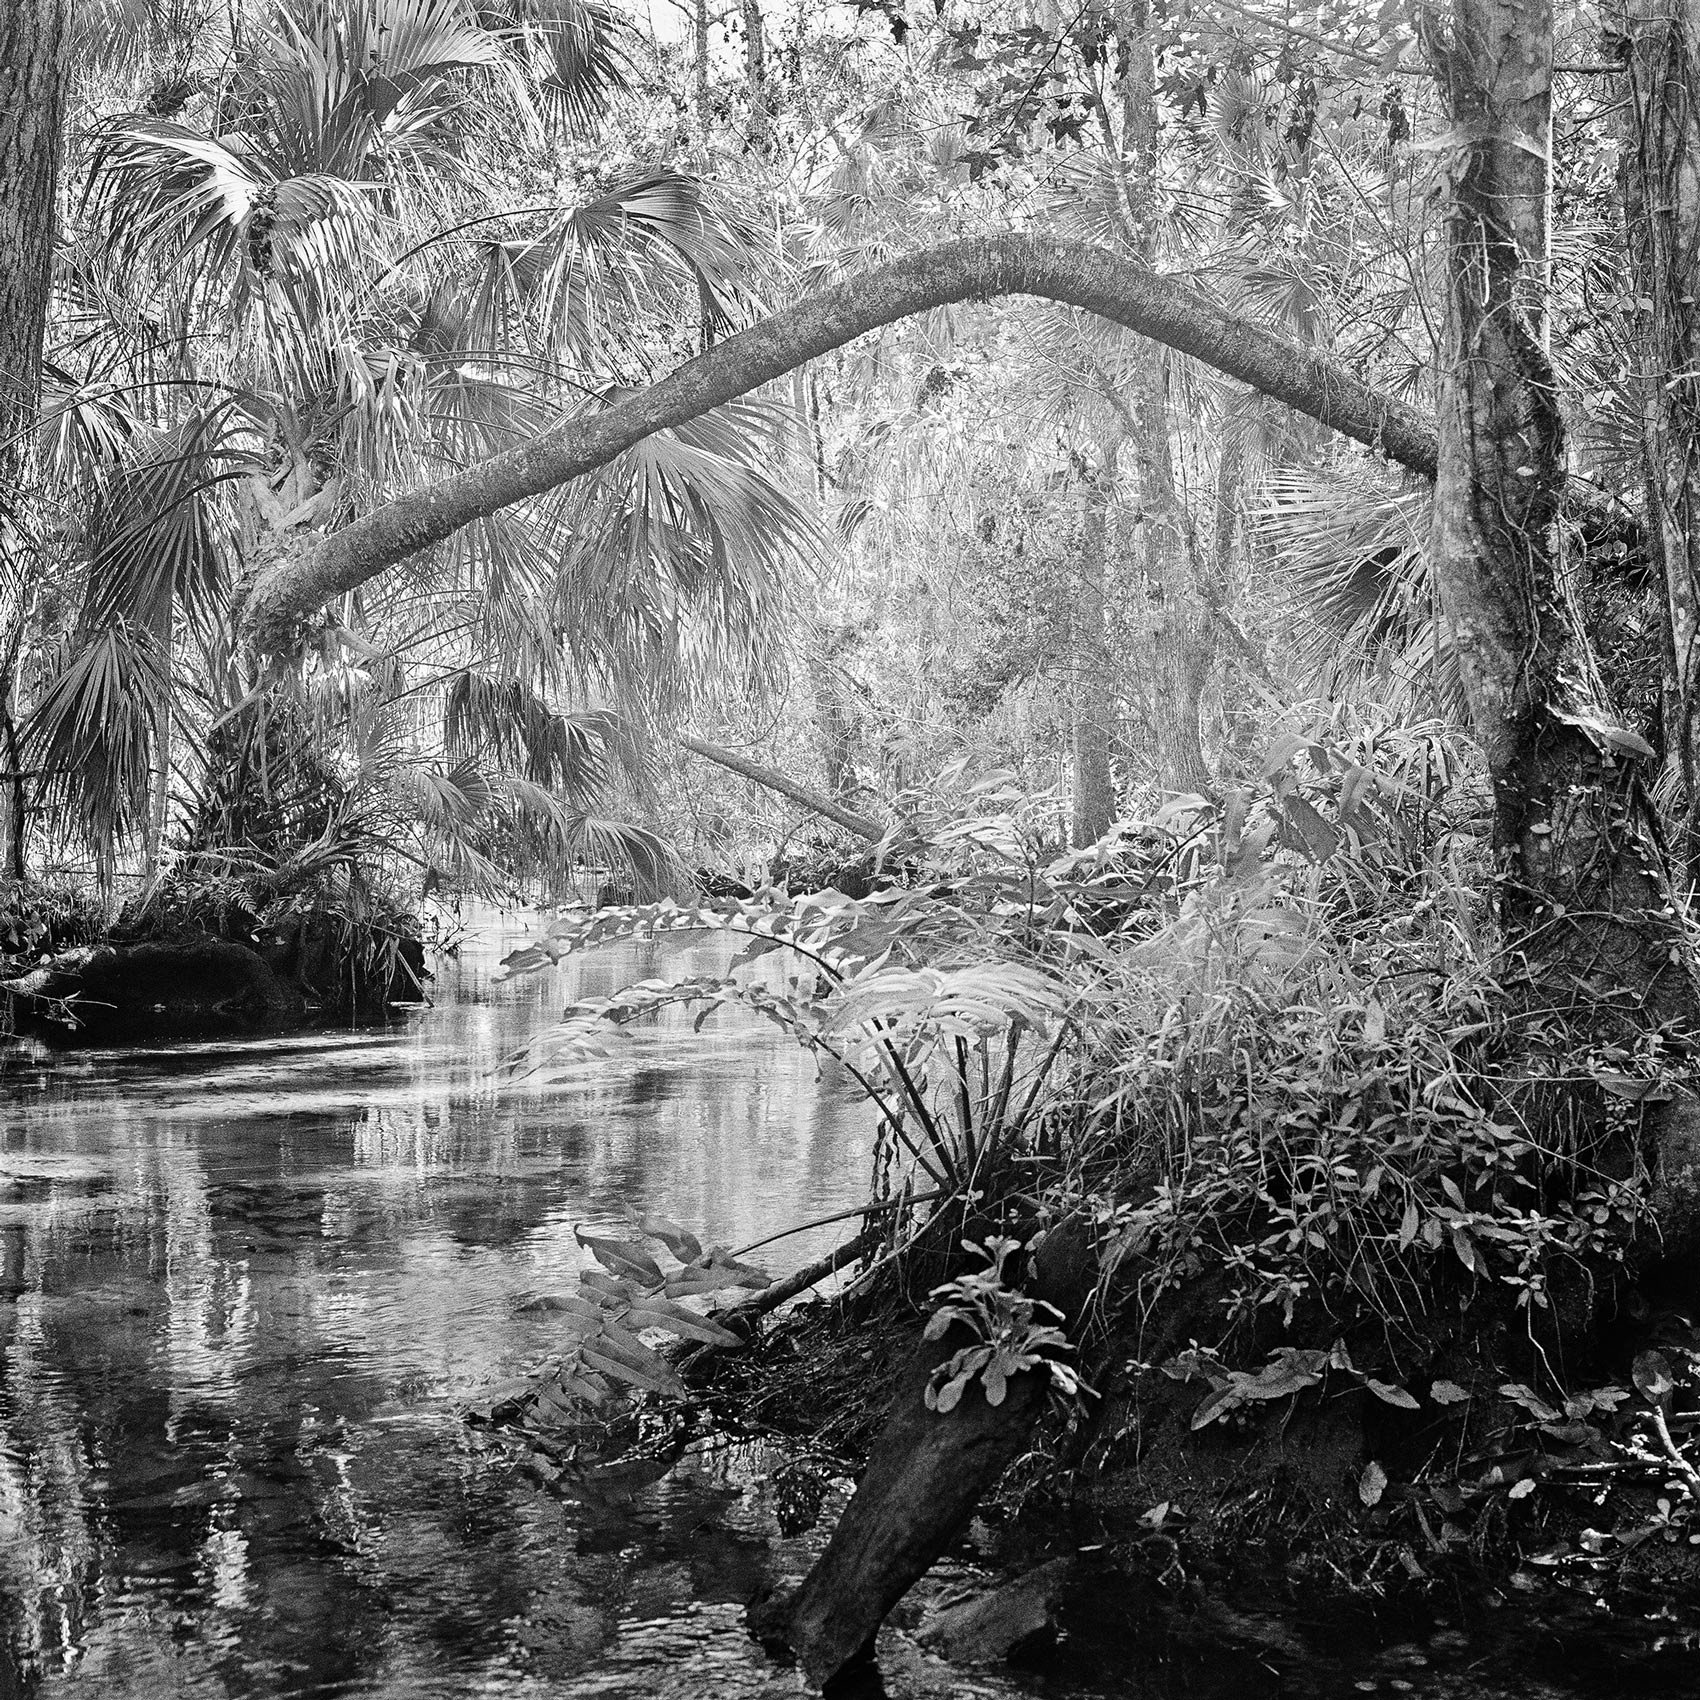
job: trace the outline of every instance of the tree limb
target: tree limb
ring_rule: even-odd
[[[954,302],[1025,293],[1080,307],[1191,356],[1432,479],[1436,468],[1436,427],[1420,410],[1370,387],[1341,364],[1215,304],[1197,289],[1099,248],[1026,234],[956,241],[912,254],[808,297],[709,349],[659,382],[596,412],[571,416],[521,445],[395,499],[333,534],[275,554],[251,587],[246,614],[250,635],[262,651],[288,649],[297,625],[329,601],[473,521],[595,471],[653,433],[685,423],[887,324]]]
[[[790,779],[775,769],[698,738],[679,734],[676,740],[681,747],[718,764],[823,816],[856,835],[875,843],[884,838],[887,829],[881,822],[845,807],[823,793]]]

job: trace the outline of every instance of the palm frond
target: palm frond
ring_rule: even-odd
[[[651,764],[625,720],[608,710],[556,711],[535,691],[517,678],[497,679],[466,668],[453,677],[444,695],[444,747],[454,759],[488,759],[492,764],[559,793],[579,807],[605,796],[617,777],[641,788],[651,779]]]
[[[556,621],[569,652],[587,675],[599,679],[623,707],[674,702],[698,688],[711,668],[731,663],[757,681],[776,678],[780,659],[774,639],[785,627],[784,610],[799,577],[818,557],[822,541],[815,519],[760,466],[764,438],[772,458],[777,423],[773,411],[743,402],[718,410],[673,431],[656,434],[622,455],[576,495],[572,543],[558,580]]]
[[[168,658],[151,633],[117,622],[91,636],[70,655],[49,682],[26,728],[26,749],[44,773],[44,799],[74,820],[94,854],[103,877],[110,877],[116,848],[136,830],[146,806],[154,742],[169,700]]]
[[[517,35],[538,80],[540,97],[546,109],[570,129],[585,132],[605,113],[615,97],[629,88],[631,25],[612,7],[593,0],[500,0],[482,13],[487,23]]]
[[[229,435],[230,408],[196,410],[174,430],[137,429],[131,432],[129,454],[99,490],[88,527],[89,581],[78,628],[85,634],[121,623],[152,632],[168,645],[174,616],[179,606],[203,632],[219,624],[227,614],[228,524],[213,498],[218,485],[250,471],[253,463]]]
[[[1464,708],[1456,657],[1445,629],[1425,550],[1433,496],[1426,488],[1397,484],[1357,465],[1348,465],[1315,472],[1290,469],[1270,476],[1252,521],[1259,539],[1274,555],[1282,598],[1293,616],[1287,628],[1291,654],[1316,676],[1342,686],[1373,684],[1385,695],[1410,694],[1461,718]]]

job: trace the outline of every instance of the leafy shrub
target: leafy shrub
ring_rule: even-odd
[[[484,1389],[476,1415],[541,1437],[571,1435],[591,1424],[607,1423],[630,1393],[651,1393],[682,1400],[687,1392],[674,1367],[642,1337],[659,1332],[686,1341],[736,1348],[741,1337],[680,1301],[733,1288],[761,1290],[770,1277],[715,1246],[705,1250],[692,1232],[664,1218],[634,1217],[634,1239],[574,1234],[602,1267],[581,1272],[576,1294],[538,1296],[522,1308],[548,1314],[570,1340],[565,1350],[550,1356],[533,1373]],[[677,1265],[668,1273],[659,1256],[667,1255]]]
[[[1684,1065],[1656,1035],[1578,1050],[1561,1016],[1542,1006],[1525,963],[1502,956],[1491,910],[1485,788],[1467,753],[1435,723],[1373,720],[1337,708],[1274,740],[1256,779],[1219,800],[1182,796],[1084,851],[1056,851],[1053,812],[1003,776],[952,769],[910,821],[911,885],[856,900],[834,891],[794,900],[770,889],[742,902],[567,914],[508,966],[526,972],[608,939],[708,928],[748,933],[752,942],[727,975],[647,984],[575,1006],[548,1048],[514,1060],[539,1068],[606,1049],[621,1024],[668,1004],[744,1003],[848,1070],[882,1117],[876,1194],[916,1205],[1020,1192],[1057,1214],[1088,1200],[1102,1228],[1102,1266],[1145,1304],[1210,1273],[1225,1330],[1322,1313],[1331,1338],[1366,1320],[1409,1336],[1431,1312],[1491,1288],[1531,1311],[1548,1307],[1555,1260],[1591,1266],[1620,1257],[1645,1208],[1636,1182],[1600,1164],[1602,1138],[1664,1093]],[[788,966],[777,984],[749,972],[756,958],[784,951]]]

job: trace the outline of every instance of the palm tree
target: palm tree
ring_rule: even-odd
[[[85,176],[82,238],[62,265],[61,302],[76,356],[45,425],[59,482],[93,491],[62,542],[82,595],[30,728],[54,801],[65,805],[110,872],[115,848],[140,836],[154,867],[172,791],[185,774],[216,791],[206,734],[222,726],[221,760],[240,760],[230,727],[265,737],[260,698],[291,693],[364,778],[378,772],[466,873],[494,874],[473,846],[507,815],[536,865],[558,868],[582,850],[658,872],[655,841],[604,822],[592,805],[644,783],[627,728],[667,716],[725,670],[758,683],[777,674],[779,617],[814,543],[809,522],[772,471],[781,432],[774,412],[755,402],[727,408],[639,445],[582,487],[501,514],[416,559],[393,596],[344,598],[310,634],[286,675],[264,674],[233,638],[232,601],[245,577],[357,508],[525,439],[559,417],[601,408],[665,359],[735,323],[756,249],[749,231],[702,183],[664,167],[622,169],[576,194],[528,192],[564,139],[602,133],[626,82],[623,25],[593,0],[523,0],[501,9],[448,0],[308,0],[244,19],[227,46],[235,71],[172,118],[127,112],[103,124]],[[574,760],[543,764],[498,723],[505,711],[531,736],[546,722]]]

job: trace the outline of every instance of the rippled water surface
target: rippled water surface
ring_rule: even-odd
[[[869,1159],[867,1118],[774,1029],[722,1014],[699,1034],[681,1013],[643,1029],[618,1054],[550,1087],[492,1085],[501,1058],[551,1023],[565,1001],[661,973],[700,972],[726,960],[721,947],[611,948],[539,977],[492,984],[496,960],[525,936],[521,920],[490,916],[440,974],[435,1005],[391,1029],[12,1059],[0,1084],[0,1628],[0,1690],[141,1695],[632,1693],[695,1692],[724,1664],[744,1687],[774,1680],[737,1621],[763,1544],[724,1461],[696,1463],[626,1502],[562,1505],[466,1431],[458,1401],[550,1347],[548,1316],[515,1314],[526,1296],[565,1288],[580,1265],[574,1224],[618,1226],[624,1205],[660,1209],[731,1247],[853,1200]],[[840,1229],[822,1229],[775,1249],[784,1267],[829,1248]]]
[[[865,1112],[772,1028],[723,1013],[698,1034],[682,1012],[639,1030],[622,1050],[551,1083],[497,1084],[501,1059],[550,1027],[564,1002],[651,976],[708,972],[727,961],[725,946],[622,947],[572,961],[556,974],[495,983],[494,964],[527,935],[520,919],[488,915],[436,984],[436,1005],[387,1030],[61,1055],[12,1054],[0,1076],[0,1695],[177,1696],[782,1696],[801,1692],[795,1673],[772,1666],[743,1630],[743,1605],[765,1581],[801,1574],[823,1537],[780,1540],[754,1454],[710,1443],[658,1481],[632,1473],[553,1493],[461,1419],[462,1402],[555,1345],[549,1314],[518,1310],[527,1297],[569,1288],[581,1261],[573,1226],[619,1228],[626,1205],[663,1211],[732,1248],[855,1201],[868,1171],[871,1128]],[[924,1655],[900,1628],[881,1638],[884,1692],[895,1696],[1145,1695],[1184,1700],[1375,1693],[1467,1698],[1667,1693],[1642,1656],[1658,1626],[1566,1624],[1509,1601],[1486,1638],[1430,1623],[1423,1634],[1196,1612],[1181,1593],[1182,1636],[1149,1617],[1135,1630],[1114,1576],[1068,1628],[1070,1652],[1047,1668],[964,1674]],[[784,1269],[827,1250],[846,1229],[829,1226],[762,1254]],[[948,1564],[922,1590],[934,1603],[963,1578]]]

